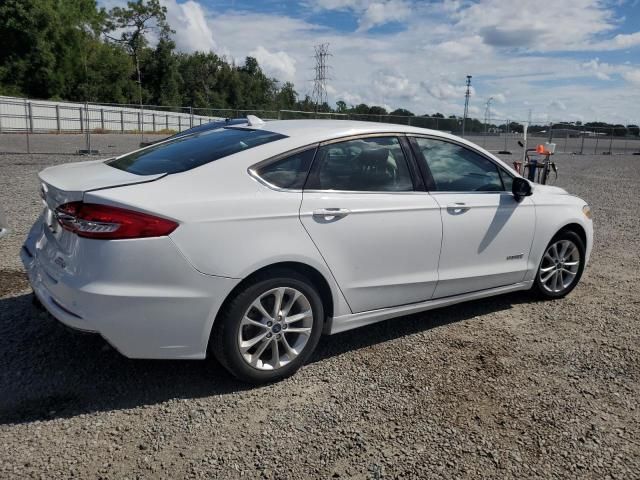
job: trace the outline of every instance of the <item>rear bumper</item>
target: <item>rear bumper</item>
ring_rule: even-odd
[[[168,237],[136,240],[108,241],[81,239],[82,244],[77,253],[77,266],[71,274],[49,260],[43,246],[46,242],[44,228],[35,225],[20,254],[35,294],[47,311],[64,324],[75,329],[98,333],[123,355],[133,358],[174,359],[193,359],[204,358],[213,321],[223,301],[239,280],[200,274],[186,261]]]

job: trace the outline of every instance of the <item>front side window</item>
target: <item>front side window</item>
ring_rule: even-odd
[[[263,130],[240,128],[219,128],[177,138],[168,142],[125,155],[106,163],[112,167],[139,175],[171,174],[189,170],[211,162],[260,145],[278,140],[287,136]]]
[[[351,191],[393,192],[413,190],[413,184],[405,156],[400,145],[399,140],[395,137],[378,137],[357,139],[326,145],[319,148],[317,152],[312,171],[305,187],[306,189]]]
[[[256,169],[255,172],[260,178],[270,184],[280,188],[291,189],[302,189],[315,154],[316,149],[312,148],[269,163]]]
[[[446,141],[423,138],[415,138],[422,157],[418,161],[425,161],[432,176],[436,191],[467,192],[505,191],[497,165],[486,158],[464,147]]]

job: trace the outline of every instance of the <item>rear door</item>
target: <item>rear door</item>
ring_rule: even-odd
[[[511,192],[512,174],[491,159],[462,145],[440,139],[428,138],[412,138],[412,144],[426,174],[432,195],[439,205],[442,217],[443,239],[439,267],[439,281],[433,297],[444,297],[513,284],[522,281],[527,270],[527,264],[535,227],[535,208],[529,196],[518,203]]]
[[[406,154],[408,144],[403,148],[404,140],[395,136],[377,136],[351,139],[320,145],[304,190],[300,213],[301,221],[327,263],[354,313],[423,301],[432,298],[438,277],[437,269],[442,233],[442,228],[438,204],[425,191],[419,178]]]

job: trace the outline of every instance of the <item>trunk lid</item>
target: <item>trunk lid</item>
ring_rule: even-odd
[[[76,260],[83,240],[76,235],[62,228],[55,215],[56,208],[66,203],[83,200],[85,192],[96,190],[152,181],[161,178],[165,174],[147,175],[137,175],[114,168],[106,164],[104,160],[64,164],[48,168],[39,173],[40,191],[44,205],[43,213],[29,235],[25,246],[30,255],[36,256],[40,264],[54,281],[64,274],[74,275],[80,266]]]
[[[103,159],[85,162],[71,163],[46,168],[38,174],[43,186],[43,195],[45,199],[51,199],[46,203],[54,208],[64,203],[71,201],[81,200],[86,191],[102,189],[151,181],[161,178],[165,174],[143,175],[134,174],[109,166]]]

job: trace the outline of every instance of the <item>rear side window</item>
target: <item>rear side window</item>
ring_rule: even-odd
[[[413,184],[405,156],[397,138],[393,137],[379,137],[377,138],[364,138],[335,143],[320,147],[316,155],[313,168],[305,189],[326,190],[359,191],[386,192],[413,191]]]
[[[106,163],[115,168],[139,175],[148,175],[183,172],[251,148],[281,139],[287,136],[269,131],[238,128],[221,128],[178,138],[169,142],[126,155]]]
[[[316,148],[311,149],[296,153],[263,166],[256,169],[255,173],[266,182],[279,188],[292,189],[302,189],[315,154]]]

